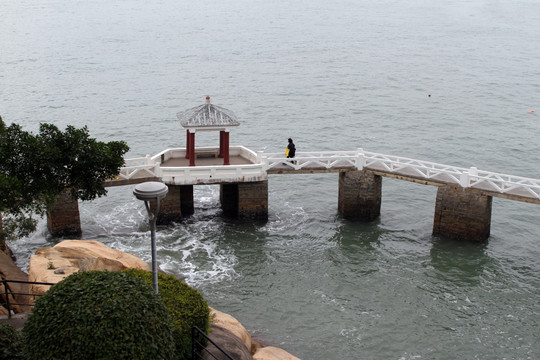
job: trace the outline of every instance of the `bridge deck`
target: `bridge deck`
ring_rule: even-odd
[[[115,179],[107,180],[104,184],[105,187],[120,186],[135,184],[150,181],[161,181],[161,177],[156,177],[152,171],[148,169],[141,169],[128,179],[119,177]],[[172,168],[180,168],[193,169],[194,167],[189,167],[189,159],[182,157],[177,157],[175,158],[170,158],[161,163],[159,167],[163,170],[166,170]],[[196,158],[195,163],[195,167],[216,167],[223,166],[223,158],[219,158],[212,156],[201,156]],[[246,158],[240,155],[233,155],[229,157],[230,166],[245,165],[253,164],[253,162]]]
[[[149,173],[140,173],[135,175],[129,179],[121,179],[123,178],[110,179],[104,182],[104,187],[123,186],[128,185],[137,184],[149,181],[161,181],[162,178],[156,177]]]
[[[300,169],[296,169],[285,163],[287,162],[283,162],[283,164],[273,166],[273,167],[267,170],[267,174],[302,174],[325,173],[333,173],[345,171],[350,170],[355,170],[355,166],[346,162],[336,164],[330,168],[324,166],[312,164],[304,166]],[[293,159],[292,161],[293,165],[295,162]]]
[[[223,158],[209,157],[197,157],[195,160],[195,166],[218,166],[223,165]],[[160,166],[161,168],[174,167],[189,167],[189,159],[183,158],[171,158],[164,161]],[[254,163],[243,157],[238,155],[238,156],[229,156],[230,165],[243,165],[252,164]]]
[[[256,153],[242,146],[231,147],[230,165],[224,166],[223,159],[217,157],[219,148],[197,148],[196,165],[190,167],[183,148],[168,149],[152,157],[128,159],[117,179],[106,182],[105,186],[113,186],[133,184],[151,180],[180,185],[212,184],[232,182],[251,182],[265,180],[269,174],[298,174],[335,173],[360,169],[367,169],[378,175],[428,185],[439,186],[448,185],[459,186],[491,196],[531,203],[540,204],[540,180],[480,170],[474,167],[466,168],[365,151],[361,149],[350,151],[316,152],[301,152],[293,159],[286,159],[282,153]]]
[[[444,174],[428,179],[418,175],[408,167],[401,170],[388,171],[378,166],[367,166],[363,168],[369,170],[377,175],[416,183],[424,185],[438,186],[449,185],[457,185],[449,178],[445,178]],[[304,174],[327,173],[334,173],[355,170],[355,166],[346,163],[336,164],[330,168],[319,165],[307,165],[297,170],[286,163],[291,159],[287,159],[283,164],[273,166],[267,173],[276,175],[285,174]],[[472,187],[467,188],[473,191],[477,191],[481,194],[540,205],[540,200],[533,195],[522,188],[518,188],[502,193],[491,188],[489,184],[479,184]],[[296,165],[301,164],[300,159],[291,163]]]

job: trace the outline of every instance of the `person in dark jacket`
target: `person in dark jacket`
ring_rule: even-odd
[[[289,137],[288,142],[287,148],[289,151],[287,157],[288,158],[294,158],[296,149],[292,139],[290,138]]]

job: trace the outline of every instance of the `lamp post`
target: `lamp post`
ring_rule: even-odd
[[[133,192],[137,199],[144,201],[148,213],[150,225],[151,233],[152,266],[153,282],[153,287],[156,294],[158,293],[158,278],[157,261],[156,238],[155,240],[156,222],[160,207],[160,201],[165,197],[168,192],[168,187],[164,184],[160,182],[145,182],[136,186]],[[156,208],[154,214],[151,210],[150,203],[152,200],[156,200]]]

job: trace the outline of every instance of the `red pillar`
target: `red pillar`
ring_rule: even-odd
[[[187,159],[189,158],[190,148],[190,131],[188,130],[186,130],[186,153],[185,158]]]
[[[190,147],[189,154],[190,166],[195,166],[195,133],[190,133]]]
[[[229,132],[224,132],[223,135],[223,140],[224,158],[224,165],[230,165],[229,156]]]
[[[220,131],[219,136],[219,153],[218,157],[221,158],[224,156],[223,145],[224,135],[223,137],[224,131]]]

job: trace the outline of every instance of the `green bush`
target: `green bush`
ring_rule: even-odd
[[[201,293],[173,276],[160,273],[158,275],[158,283],[159,293],[171,316],[174,327],[174,338],[176,343],[177,357],[180,359],[191,359],[191,330],[194,325],[198,327],[207,334],[209,333],[210,324],[209,315],[210,311],[208,306]],[[152,273],[144,270],[129,269],[125,271],[145,280],[148,284],[152,284]],[[202,343],[206,343],[205,339],[201,336],[197,336],[197,340]]]
[[[114,272],[88,271],[73,274],[54,286],[43,296],[37,300],[32,314],[23,328],[26,355],[31,359],[170,359],[174,357],[175,347],[172,335],[172,325],[169,314],[161,300],[145,282],[128,273]]]
[[[23,354],[22,335],[18,332],[11,326],[7,324],[0,322],[0,360],[24,360]]]

